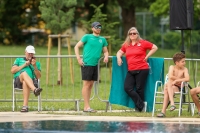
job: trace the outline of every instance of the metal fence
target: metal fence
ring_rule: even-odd
[[[39,55],[35,57],[41,64],[42,72],[42,76],[40,80],[41,87],[43,88],[43,92],[41,93],[42,103],[42,110],[75,110],[79,111],[79,109],[83,107],[82,90],[82,84],[81,71],[80,67],[77,62],[75,55],[66,55],[56,56],[58,55],[50,56]],[[110,87],[112,80],[112,56],[108,56],[110,57],[109,63],[103,63],[103,57],[99,61],[99,77],[97,82],[95,82],[91,98],[91,102],[95,108],[103,110],[104,108],[107,112],[109,106],[111,111],[111,105],[109,102]],[[1,60],[0,69],[0,78],[1,76],[0,85],[0,104],[1,108],[9,109],[12,110],[12,92],[13,76],[10,71],[15,59],[18,57],[25,57],[23,56],[19,56],[11,55],[13,56],[7,55],[9,56],[0,56],[0,62]],[[186,67],[188,68],[191,78],[190,82],[192,87],[196,86],[196,82],[200,79],[199,74],[199,67],[200,59],[186,59],[187,63],[186,62]],[[31,94],[30,99],[29,106],[32,106],[32,110],[37,110],[37,98],[32,95]],[[164,65],[165,74],[167,73],[169,66],[173,64],[172,58],[165,58]],[[112,105],[112,110],[117,109],[128,109],[121,106],[116,105]],[[18,102],[23,102],[22,94],[16,97]],[[61,58],[61,70],[58,70],[58,59]],[[61,71],[61,81],[58,82],[58,78]],[[22,104],[18,103],[16,108],[21,108]],[[48,69],[47,71],[47,65],[49,65]]]

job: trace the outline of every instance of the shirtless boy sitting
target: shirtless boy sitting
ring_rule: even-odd
[[[168,76],[168,80],[166,84],[165,82],[164,91],[164,96],[163,107],[161,113],[157,114],[157,117],[165,117],[166,111],[166,110],[168,106],[169,100],[171,105],[170,107],[170,111],[172,111],[176,109],[176,106],[175,106],[173,97],[175,92],[179,92],[180,91],[181,83],[182,82],[184,81],[187,82],[189,81],[189,75],[188,70],[185,66],[185,54],[181,53],[183,52],[178,52],[173,56],[173,60],[175,64],[176,65],[172,65],[169,67]]]

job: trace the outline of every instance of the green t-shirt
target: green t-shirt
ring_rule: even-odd
[[[26,71],[26,73],[33,79],[35,78],[34,71],[34,67],[32,65],[28,65],[30,66],[27,66],[22,69],[14,74],[14,78],[15,78],[20,75],[21,72]],[[23,66],[21,65],[25,64],[26,60],[25,58],[17,58],[14,62],[13,66]],[[41,69],[40,62],[36,62],[36,66],[39,71],[41,71]]]
[[[85,43],[84,44],[83,49],[83,61],[86,67],[87,66],[96,66],[98,63],[98,59],[99,61],[102,51],[103,47],[106,47],[108,44],[105,38],[101,36],[95,36],[92,34],[87,34],[82,37],[81,42]]]

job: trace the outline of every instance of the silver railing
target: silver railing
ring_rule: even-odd
[[[41,93],[42,103],[42,110],[75,110],[80,111],[78,109],[83,107],[82,88],[82,82],[81,71],[80,67],[77,62],[75,55],[53,55],[49,56],[43,55],[37,55],[36,57],[37,61],[41,62],[42,76],[40,80],[41,86],[43,88],[43,92]],[[99,77],[97,82],[95,82],[93,91],[90,99],[92,104],[98,109],[105,109],[105,102],[106,104],[106,112],[109,106],[110,111],[111,109],[111,105],[109,102],[110,87],[112,80],[112,56],[108,56],[110,57],[109,63],[103,63],[103,58],[100,59],[98,64],[99,68]],[[11,109],[12,105],[12,90],[13,76],[10,71],[15,59],[18,57],[25,57],[21,55],[5,55],[0,57],[1,62],[0,67],[0,78],[1,76],[0,85],[0,101],[2,105],[0,108]],[[185,64],[188,69],[191,77],[191,86],[195,86],[199,79],[198,74],[199,76],[199,67],[200,59],[186,59],[187,63]],[[30,97],[30,101],[34,101],[33,103],[29,103],[29,106],[33,106],[33,110],[37,110],[37,99],[32,94]],[[172,58],[163,58],[166,60],[164,61],[165,65],[164,68],[166,73],[170,65],[173,64]],[[62,68],[58,71],[58,59],[61,58]],[[24,101],[22,95],[17,96],[18,102]],[[61,70],[61,82],[58,82],[58,74]],[[21,108],[22,104],[18,103],[18,108]],[[47,72],[47,64],[49,64],[49,69]],[[116,109],[121,109],[122,107],[120,106]],[[112,106],[112,110],[116,108]],[[75,104],[75,109],[73,107]]]

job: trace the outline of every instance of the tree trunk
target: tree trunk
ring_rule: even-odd
[[[129,5],[125,4],[124,0],[118,0],[118,2],[121,8],[122,12],[121,11],[123,26],[124,24],[123,33],[125,38],[127,34],[127,32],[131,27],[135,27],[136,23],[135,25],[135,5],[131,4]]]

